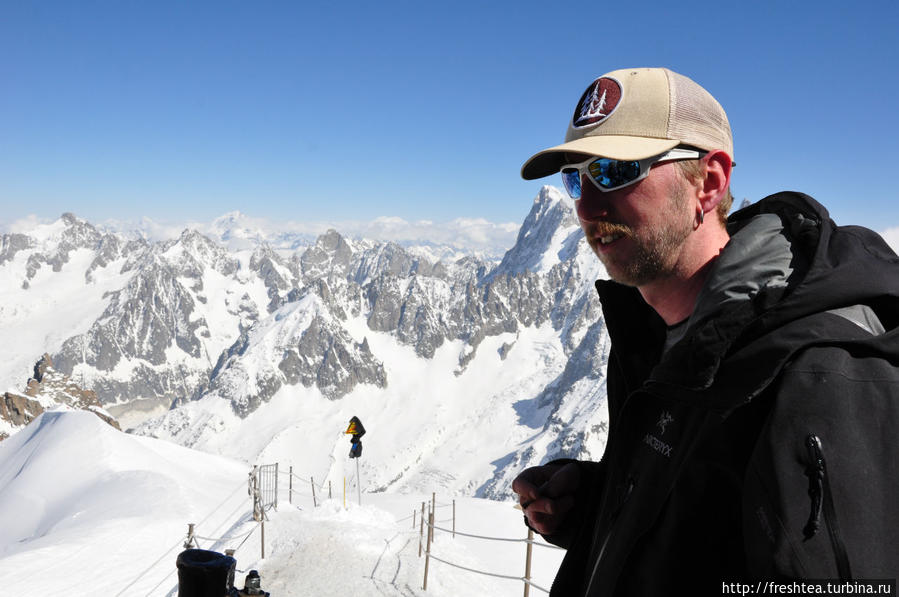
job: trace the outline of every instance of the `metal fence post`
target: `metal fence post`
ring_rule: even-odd
[[[292,468],[293,470],[292,464],[289,468],[289,501],[292,505],[292,487],[293,473]]]
[[[433,509],[429,514],[428,521],[429,528],[428,541],[427,548],[425,552],[426,556],[423,586],[422,588],[425,592],[427,589],[427,582],[428,574],[431,543],[432,534],[434,522],[434,514]]]
[[[310,477],[310,481],[312,492],[313,506],[315,507],[317,506],[315,492],[315,486],[313,477]]]
[[[524,582],[524,597],[529,597],[530,582],[531,574],[532,550],[534,534],[532,529],[528,528],[528,538],[526,552],[526,560]]]
[[[434,538],[434,529],[435,515],[435,511],[432,506],[429,511],[428,520],[428,537],[427,542],[429,547],[432,542],[433,542]]]
[[[194,536],[195,527],[195,523],[188,523],[188,531],[187,538],[183,546],[187,549],[190,548],[192,544],[196,547],[196,540]]]
[[[419,558],[422,554],[422,549],[423,537],[424,533],[423,531],[424,527],[425,513],[425,503],[424,500],[421,504],[420,530],[419,539]]]
[[[254,465],[251,475],[251,487],[253,502],[253,508],[254,520],[259,521],[262,519],[262,506],[260,502],[259,495],[258,466]]]

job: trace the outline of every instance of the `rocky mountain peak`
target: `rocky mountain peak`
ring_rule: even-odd
[[[325,233],[319,236],[314,245],[306,250],[300,259],[303,275],[307,277],[324,276],[329,272],[338,273],[345,273],[353,255],[353,250],[349,243],[335,230],[330,229]]]
[[[33,379],[38,382],[42,382],[45,373],[48,369],[52,367],[52,361],[50,355],[45,353],[34,366],[34,374]]]
[[[529,213],[521,227],[515,244],[505,255],[495,274],[506,273],[517,274],[526,271],[544,273],[557,263],[565,260],[565,255],[560,253],[573,233],[580,236],[580,226],[572,202],[556,188],[545,185],[536,196]]]
[[[194,229],[185,229],[178,240],[167,249],[165,255],[173,265],[179,268],[181,274],[190,277],[200,277],[204,268],[210,267],[223,275],[232,275],[238,268],[238,262],[233,258],[218,244]]]
[[[323,234],[319,236],[313,248],[318,248],[329,254],[338,255],[344,255],[352,252],[352,249],[343,236],[333,229],[329,229]]]
[[[49,354],[44,354],[34,366],[34,377],[30,378],[23,393],[7,392],[0,396],[0,441],[10,434],[4,428],[14,431],[26,425],[32,420],[50,408],[61,405],[78,410],[88,410],[115,428],[120,429],[118,422],[102,408],[95,392],[83,389],[68,376],[55,370]]]
[[[65,212],[60,218],[65,225],[65,227],[61,236],[60,251],[76,248],[83,248],[92,249],[101,241],[103,234],[87,221],[80,219],[70,212]]]

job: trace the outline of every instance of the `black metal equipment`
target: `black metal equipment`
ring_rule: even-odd
[[[261,589],[261,580],[257,570],[251,570],[247,575],[245,579],[245,584],[243,590],[240,591],[239,596],[245,596],[256,595],[264,597],[269,597],[271,594]]]
[[[199,549],[188,549],[179,554],[176,561],[179,582],[178,597],[221,597],[233,594],[233,584],[236,565],[236,560],[232,557],[216,552]]]
[[[231,556],[212,551],[197,549],[189,549],[180,553],[176,562],[179,580],[178,597],[236,597],[251,596],[270,597],[270,593],[262,590],[260,576],[257,570],[252,570],[246,575],[244,588],[239,591],[233,586],[237,560]]]

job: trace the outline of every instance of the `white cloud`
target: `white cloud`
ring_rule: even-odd
[[[451,247],[458,250],[500,256],[514,244],[520,225],[512,222],[497,223],[481,218],[459,218],[446,222],[427,220],[409,221],[397,216],[383,216],[367,221],[348,220],[318,221],[277,221],[251,216],[236,211],[227,213],[208,223],[159,221],[144,217],[137,220],[108,220],[101,223],[101,227],[129,234],[136,233],[152,241],[176,239],[184,229],[191,228],[215,238],[220,238],[228,230],[232,237],[271,239],[279,235],[285,236],[304,237],[312,240],[332,228],[348,238],[362,238],[380,241],[392,241],[402,245],[431,245]],[[23,231],[34,227],[39,221],[33,218],[20,221],[18,229]]]
[[[881,235],[895,252],[899,254],[899,227],[895,227],[886,230],[880,233]]]
[[[101,228],[120,232],[127,235],[138,234],[150,241],[161,241],[174,239],[179,237],[185,228],[197,228],[200,224],[184,223],[178,223],[154,220],[148,217],[143,217],[138,220],[117,220],[111,219],[98,223],[91,223]]]
[[[55,221],[57,218],[41,218],[33,214],[10,222],[0,222],[0,233],[8,234],[19,233],[25,233],[30,231],[41,225],[49,224]]]
[[[457,219],[439,224],[429,220],[409,222],[399,218],[379,218],[369,222],[346,222],[339,224],[334,228],[346,233],[379,240],[387,240],[404,243],[414,242],[439,244],[482,249],[491,248],[498,245],[508,248],[513,244],[519,225],[493,223],[483,219]]]

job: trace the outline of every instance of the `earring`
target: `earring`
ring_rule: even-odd
[[[699,224],[700,226],[703,224],[704,220],[704,211],[701,209],[700,208],[699,215]]]

